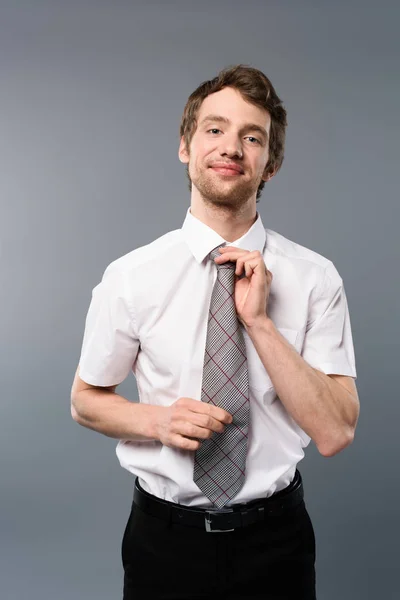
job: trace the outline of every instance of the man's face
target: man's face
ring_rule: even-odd
[[[189,153],[186,149],[182,138],[178,155],[181,161],[188,164],[189,175],[194,188],[191,193],[200,194],[205,203],[237,209],[243,207],[251,198],[255,199],[257,190],[262,180],[268,180],[271,176],[267,175],[265,169],[268,159],[268,139],[270,127],[270,116],[267,111],[245,101],[239,92],[233,88],[227,87],[206,97],[200,108],[197,119],[197,127],[191,141]]]

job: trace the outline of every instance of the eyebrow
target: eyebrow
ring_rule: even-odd
[[[264,128],[257,124],[253,123],[247,123],[241,127],[241,132],[253,131],[257,131],[268,141],[269,138],[268,133]],[[219,115],[214,114],[210,114],[203,118],[199,125],[203,125],[207,122],[219,122],[227,124],[230,124],[231,122],[229,118]]]

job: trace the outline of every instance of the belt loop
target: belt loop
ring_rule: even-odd
[[[241,521],[242,526],[246,527],[248,525],[252,523],[251,519],[249,519],[249,514],[248,510],[244,509],[242,509],[241,511],[240,509]]]

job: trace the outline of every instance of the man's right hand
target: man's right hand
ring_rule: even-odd
[[[224,431],[226,424],[231,423],[233,419],[232,415],[223,409],[214,405],[191,398],[181,397],[168,407],[158,407],[155,429],[156,438],[166,446],[189,450],[197,450],[201,444],[201,440],[210,438],[214,432],[221,433]]]

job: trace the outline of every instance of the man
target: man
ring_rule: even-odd
[[[279,170],[283,160],[286,112],[269,79],[255,68],[239,65],[223,70],[213,80],[204,82],[189,98],[181,121],[179,159],[186,165],[192,199],[182,226],[110,263],[94,291],[87,317],[80,361],[72,389],[72,417],[80,424],[120,440],[116,450],[121,465],[135,476],[133,500],[122,543],[124,574],[124,600],[143,598],[250,598],[310,600],[316,598],[314,530],[304,502],[302,480],[297,467],[311,438],[323,456],[333,456],[352,443],[359,412],[354,353],[348,308],[342,280],[331,261],[264,226],[255,207],[265,183]],[[115,392],[132,368],[136,378],[140,402],[132,403]]]

